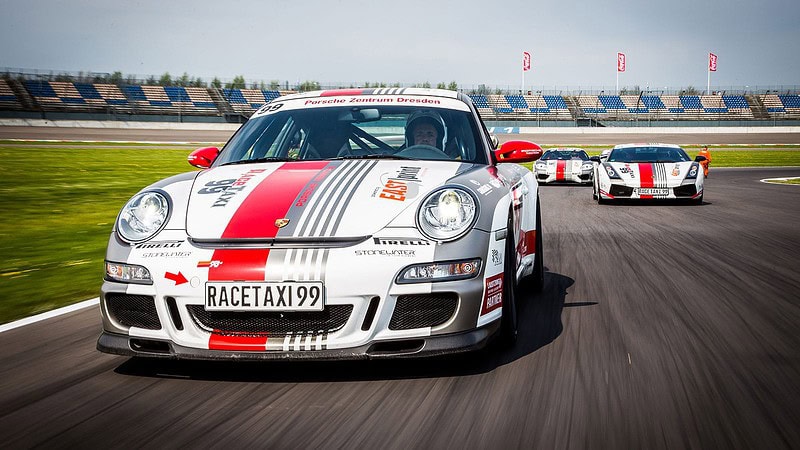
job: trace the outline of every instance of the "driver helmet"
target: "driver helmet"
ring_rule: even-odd
[[[446,129],[444,123],[444,121],[439,113],[429,110],[420,110],[409,115],[406,122],[405,133],[406,147],[414,146],[413,129],[421,123],[429,123],[437,130],[437,138],[436,147],[442,151],[444,148],[444,143],[446,140]]]

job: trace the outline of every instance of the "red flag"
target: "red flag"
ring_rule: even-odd
[[[717,70],[717,55],[713,54],[714,53],[709,53],[709,63],[708,67],[709,71],[714,72]]]
[[[626,68],[626,57],[624,53],[619,53],[618,51],[618,57],[617,55],[618,60],[617,71],[620,72],[625,72]]]
[[[523,71],[526,71],[530,70],[531,66],[531,56],[529,52],[523,52]]]

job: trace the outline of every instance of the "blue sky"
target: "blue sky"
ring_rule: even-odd
[[[796,0],[762,0],[653,1],[606,0],[599,2],[500,1],[496,2],[411,0],[400,2],[340,0],[221,1],[0,0],[0,67],[60,71],[122,72],[135,75],[188,74],[209,80],[215,76],[225,80],[242,74],[248,82],[255,80],[342,82],[433,83],[456,81],[459,85],[521,86],[523,50],[533,54],[533,70],[525,74],[526,89],[590,88],[616,85],[616,52],[626,52],[628,68],[620,77],[620,86],[681,87],[706,85],[708,51],[718,54],[718,71],[712,75],[712,86],[747,86],[800,85],[800,3]]]

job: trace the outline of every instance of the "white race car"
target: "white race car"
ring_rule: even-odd
[[[596,162],[593,186],[593,198],[602,204],[605,200],[625,199],[686,199],[702,204],[703,197],[704,175],[698,163],[706,159],[700,155],[693,162],[680,146],[671,144],[625,144],[615,146],[606,160],[601,162],[600,157],[591,157],[592,161]]]
[[[529,170],[518,163],[535,161],[542,153],[534,143],[513,140],[492,151],[490,137],[469,97],[451,90],[409,89],[355,89],[299,93],[274,100],[257,111],[222,148],[199,148],[188,157],[191,164],[205,170],[173,176],[141,190],[122,208],[109,239],[101,297],[103,332],[96,345],[103,352],[133,356],[199,359],[343,359],[438,355],[481,348],[495,335],[513,343],[517,332],[515,291],[524,277],[533,291],[542,287],[544,271],[537,181]]]
[[[534,172],[538,182],[543,184],[550,183],[559,183],[566,182],[584,184],[588,185],[592,183],[593,170],[593,164],[588,155],[583,149],[577,148],[553,148],[547,150],[542,156],[534,165]]]

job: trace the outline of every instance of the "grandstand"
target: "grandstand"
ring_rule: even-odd
[[[712,95],[635,93],[612,94],[545,95],[537,93],[493,94],[468,93],[484,120],[505,121],[578,121],[589,119],[596,121],[622,121],[645,120],[668,121],[799,120],[800,116],[800,95],[770,93],[745,95],[717,93]],[[75,112],[113,115],[117,119],[135,115],[140,117],[149,115],[208,118],[221,121],[232,116],[247,117],[263,105],[290,91],[258,89],[141,85],[45,80],[40,77],[27,79],[8,77],[0,80],[0,109],[5,117],[26,113],[37,113],[46,118],[48,112],[69,113]]]

